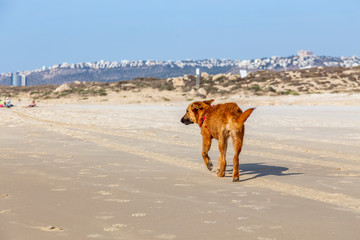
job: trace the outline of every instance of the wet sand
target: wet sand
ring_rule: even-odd
[[[201,135],[197,125],[181,125],[180,120],[188,103],[169,104],[100,106],[96,105],[46,105],[31,109],[20,108],[0,109],[0,165],[0,240],[44,239],[268,239],[358,239],[360,232],[360,106],[259,106],[246,123],[245,141],[240,158],[240,182],[233,184],[231,176],[232,147],[229,140],[226,178],[217,178],[214,170],[210,173],[204,165],[201,156]],[[216,166],[218,156],[217,141],[213,141],[210,156]]]

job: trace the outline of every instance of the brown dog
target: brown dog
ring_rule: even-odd
[[[227,143],[229,136],[231,136],[235,153],[233,160],[233,181],[239,181],[239,156],[242,147],[245,128],[244,123],[255,108],[250,108],[243,113],[236,103],[228,103],[211,106],[211,103],[215,100],[210,100],[206,101],[200,101],[191,103],[187,108],[186,114],[182,117],[181,122],[187,125],[194,123],[199,125],[203,139],[203,145],[202,156],[207,167],[211,172],[213,165],[208,155],[208,151],[210,150],[212,138],[218,139],[220,155],[218,162],[218,167],[217,171],[218,177],[222,177],[225,175],[226,163],[226,157]]]

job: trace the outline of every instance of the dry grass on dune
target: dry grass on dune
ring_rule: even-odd
[[[187,98],[186,93],[192,93],[202,97],[215,96],[227,96],[232,94],[243,93],[247,95],[269,96],[290,95],[310,94],[317,93],[356,93],[360,92],[360,67],[345,68],[343,67],[321,67],[317,68],[281,72],[263,71],[249,73],[247,77],[243,78],[235,74],[223,74],[211,75],[203,73],[201,79],[201,87],[199,91],[195,91],[195,76],[186,75],[182,77],[164,79],[150,78],[138,78],[126,81],[122,81],[110,83],[94,82],[81,82],[77,81],[60,86],[50,85],[44,85],[24,87],[18,87],[0,86],[0,96],[7,96],[12,97],[25,96],[35,99],[55,99],[71,97],[75,96],[84,99],[95,96],[105,96],[111,93],[139,92],[145,89],[154,89],[158,91],[174,92],[181,93]]]

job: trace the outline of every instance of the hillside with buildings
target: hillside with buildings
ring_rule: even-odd
[[[125,60],[118,62],[103,61],[72,64],[64,63],[31,71],[18,72],[15,78],[25,82],[30,86],[51,84],[58,85],[75,81],[86,82],[113,82],[132,79],[141,77],[168,78],[194,74],[197,68],[202,72],[206,72],[213,75],[230,73],[237,74],[242,70],[247,72],[266,71],[279,71],[294,70],[318,67],[352,67],[360,65],[360,58],[356,56],[350,57],[339,57],[317,56],[310,51],[305,51],[301,50],[296,56],[284,57],[275,57],[247,60],[233,60],[215,59],[195,60],[173,61],[156,61],[152,60],[132,61]],[[2,73],[0,76],[0,85],[11,85],[12,81],[12,73]],[[19,80],[16,85],[22,85]]]
[[[109,101],[115,98],[119,103],[131,98],[143,101],[173,101],[174,98],[184,101],[196,98],[217,98],[233,96],[272,96],[313,94],[324,93],[360,93],[360,66],[358,67],[320,67],[308,69],[285,71],[261,71],[249,73],[246,77],[242,77],[238,74],[229,73],[212,75],[205,72],[201,72],[199,88],[196,85],[196,76],[192,75],[185,75],[180,77],[160,78],[137,78],[125,81],[107,82],[85,82],[76,81],[69,83],[65,83],[59,86],[53,85],[43,85],[20,87],[4,86],[0,87],[0,96],[5,96],[18,99],[22,98],[43,100],[60,99],[71,99],[75,101],[86,101],[95,97],[101,101]]]

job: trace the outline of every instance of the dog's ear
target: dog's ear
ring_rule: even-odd
[[[202,102],[208,105],[212,105],[210,104],[215,100],[213,99],[204,101]]]
[[[198,109],[202,110],[203,108],[203,107],[201,102],[195,102],[192,104],[192,108],[196,110],[200,110]]]

